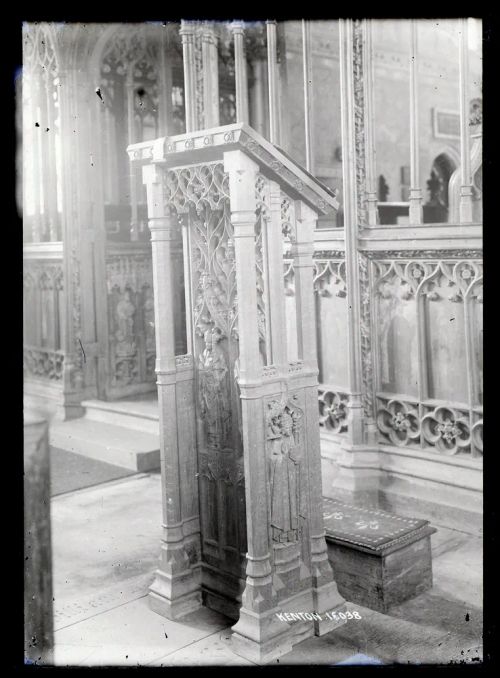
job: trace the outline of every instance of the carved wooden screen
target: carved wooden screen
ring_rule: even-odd
[[[101,60],[100,86],[97,94],[102,102],[102,129],[105,166],[104,170],[105,220],[107,241],[106,260],[106,275],[108,294],[108,372],[106,376],[106,397],[115,398],[155,390],[155,346],[153,293],[150,234],[147,222],[146,198],[140,167],[129,164],[126,148],[129,143],[151,139],[166,133],[166,123],[176,128],[183,109],[182,72],[176,25],[166,30],[162,27],[141,25],[134,26],[121,25],[104,50]],[[178,309],[180,316],[184,317],[183,298],[183,273],[181,264],[176,275],[179,284]],[[177,343],[178,353],[186,353],[185,341],[180,337]],[[169,95],[172,99],[170,107],[165,100]]]
[[[192,344],[195,369],[195,380],[199,486],[203,563],[202,581],[205,589],[219,591],[232,599],[239,598],[244,582],[246,548],[245,496],[241,426],[241,408],[237,383],[238,367],[238,328],[233,228],[230,220],[228,179],[221,162],[197,165],[169,171],[165,178],[167,202],[175,208],[183,224],[191,278],[190,288],[193,310]]]

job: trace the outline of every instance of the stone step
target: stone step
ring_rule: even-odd
[[[148,432],[133,429],[84,418],[61,422],[53,422],[50,428],[50,444],[54,447],[66,450],[108,463],[113,464],[139,472],[153,471],[160,467],[160,452],[159,435]]]
[[[141,399],[113,401],[91,400],[82,401],[82,406],[86,409],[85,419],[123,427],[148,433],[155,435],[159,435],[159,414],[157,397],[149,397]]]

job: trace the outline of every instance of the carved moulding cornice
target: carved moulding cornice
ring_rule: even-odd
[[[330,250],[318,250],[314,252],[313,257],[315,259],[327,259],[325,260],[345,259],[345,250],[336,250],[332,249]]]
[[[401,250],[363,250],[359,253],[371,260],[378,259],[437,259],[483,259],[483,249],[456,249],[423,249]]]
[[[333,191],[322,184],[281,151],[243,122],[220,127],[133,144],[127,150],[131,161],[151,161],[155,163],[165,163],[169,167],[193,165],[206,161],[222,160],[223,152],[233,150],[242,150],[258,163],[261,173],[278,182],[283,191],[293,200],[301,199],[310,205],[315,212],[322,215],[339,208],[339,203]]]

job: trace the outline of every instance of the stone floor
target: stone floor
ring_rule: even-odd
[[[252,665],[231,651],[229,623],[226,618],[205,608],[179,622],[167,620],[149,610],[146,594],[157,562],[161,519],[160,479],[158,474],[140,474],[52,498],[52,526],[55,622],[55,665],[64,666],[146,665],[150,666],[213,665]],[[394,608],[386,615],[349,603],[348,609],[358,611],[362,619],[353,619],[326,636],[310,638],[273,663],[322,665],[378,663],[444,664],[482,661],[482,538],[442,528],[432,537],[433,552],[434,586],[431,591]]]

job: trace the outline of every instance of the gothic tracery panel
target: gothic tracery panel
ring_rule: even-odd
[[[208,562],[239,577],[246,545],[243,457],[241,434],[241,413],[238,382],[238,319],[233,228],[230,217],[228,177],[221,162],[216,162],[187,167],[166,172],[164,183],[166,202],[187,227],[192,276],[191,289],[193,308],[193,337],[196,391],[199,395],[197,405],[198,431],[198,459],[204,558]]]
[[[424,257],[420,259],[384,259],[382,254],[374,263],[376,313],[379,325],[377,336],[377,424],[383,438],[395,445],[434,449],[438,454],[466,454],[479,458],[482,454],[482,372],[480,323],[482,296],[482,263],[475,259],[465,258],[465,253],[457,252],[455,257],[444,259]],[[384,329],[388,322],[399,314],[412,323],[407,332],[396,336],[391,352]],[[398,369],[398,379],[390,380],[390,370],[396,370],[399,352],[403,362]],[[404,357],[417,367],[405,376]],[[402,345],[395,351],[396,339]]]

